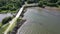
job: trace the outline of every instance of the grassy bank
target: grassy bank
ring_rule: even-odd
[[[13,19],[13,17],[8,17],[4,18],[0,24],[0,34],[3,34],[6,29],[9,25],[9,21]],[[16,26],[18,27],[17,24],[18,26],[19,22],[21,25],[22,23],[20,23],[21,22],[21,20],[23,19],[19,18],[17,20],[12,26],[10,30],[10,33],[13,31]]]
[[[18,11],[16,10],[11,11],[9,10],[2,10],[1,9],[0,14],[9,13],[16,13]]]

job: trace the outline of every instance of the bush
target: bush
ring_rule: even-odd
[[[1,2],[0,5],[1,8],[3,6]]]
[[[34,1],[28,0],[27,1],[28,4],[33,3],[34,3]]]
[[[0,13],[2,11],[0,8]]]
[[[12,17],[7,17],[3,19],[2,22],[3,25],[7,23],[11,20],[12,20]]]
[[[41,1],[39,1],[39,6],[42,7],[43,6],[43,2]]]
[[[58,4],[54,3],[47,3],[47,6],[54,7],[58,7]]]
[[[47,0],[51,3],[55,3],[59,0]]]
[[[47,5],[47,1],[43,1],[43,4],[46,5]]]
[[[57,4],[60,5],[60,1],[58,1]]]
[[[8,9],[4,6],[2,7],[0,7],[1,10],[6,10]]]

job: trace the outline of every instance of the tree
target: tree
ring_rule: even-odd
[[[39,6],[42,7],[43,6],[43,2],[41,1],[39,1]]]
[[[60,1],[58,1],[57,4],[60,5]]]
[[[3,19],[2,22],[3,25],[7,23],[11,20],[12,20],[12,17],[7,17]]]
[[[47,0],[51,3],[55,3],[59,0]]]
[[[38,3],[40,1],[38,0],[27,0],[27,3]]]

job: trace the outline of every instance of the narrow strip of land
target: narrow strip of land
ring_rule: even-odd
[[[25,4],[27,5],[23,5],[17,14],[15,18],[14,18],[9,22],[10,24],[4,33],[5,34],[7,34],[10,30],[13,25],[15,25],[15,23],[21,14],[24,8],[24,7],[33,6],[37,6],[39,4]]]

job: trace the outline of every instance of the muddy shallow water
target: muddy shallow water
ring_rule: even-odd
[[[60,34],[60,11],[53,10],[43,9],[42,9],[35,7],[31,8],[27,8],[26,13],[24,15],[23,19],[26,19],[26,21],[19,29],[17,33],[18,34]]]

